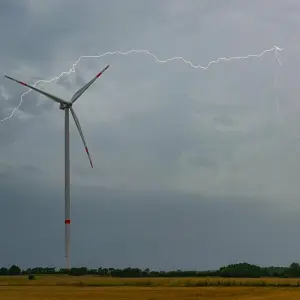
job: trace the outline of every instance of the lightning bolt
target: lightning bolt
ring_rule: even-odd
[[[80,61],[85,58],[101,58],[107,56],[120,55],[124,56],[128,55],[132,53],[141,53],[151,57],[158,63],[162,64],[177,60],[181,61],[186,64],[195,69],[200,69],[207,70],[211,65],[220,63],[222,61],[228,62],[232,60],[245,60],[251,58],[259,58],[265,54],[269,52],[274,52],[278,63],[282,65],[278,55],[278,52],[282,51],[283,49],[277,46],[272,47],[274,48],[267,49],[262,52],[258,54],[250,54],[246,56],[226,57],[222,57],[215,60],[209,62],[206,66],[198,65],[193,64],[192,62],[180,56],[169,58],[165,60],[161,60],[155,55],[147,50],[142,50],[136,49],[130,50],[126,52],[117,51],[111,52],[106,52],[98,55],[90,56],[81,56],[72,66],[69,71],[64,71],[58,76],[48,80],[38,80],[33,84],[34,88],[39,82],[48,83],[57,80],[64,75],[69,75],[76,72],[75,68],[76,68]],[[20,102],[13,110],[10,115],[0,120],[0,124],[1,123],[13,117],[16,110],[19,109],[23,101],[23,97],[33,89],[29,89],[28,91],[24,92],[21,96]]]
[[[280,70],[279,70],[281,66],[282,66],[282,64],[279,58],[278,51],[279,50],[275,49],[275,56],[279,66],[279,69],[278,68],[277,73],[274,77],[274,89],[276,89],[279,76],[280,72]],[[278,116],[280,114],[278,94],[276,93],[275,99],[277,112]]]

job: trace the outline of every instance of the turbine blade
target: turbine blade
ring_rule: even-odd
[[[58,97],[41,90],[27,84],[21,81],[15,79],[11,77],[4,75],[7,78],[21,84],[22,85],[27,87],[40,93],[56,102],[61,103],[68,104],[70,103]]]
[[[72,107],[70,109],[76,125],[82,140],[87,154],[92,168],[93,168],[93,165],[89,151],[86,143],[84,137],[80,124],[79,120]]]
[[[91,80],[85,85],[75,93],[71,99],[71,103],[73,103],[88,89],[96,80],[98,78],[108,69],[109,65],[108,65],[99,73]]]

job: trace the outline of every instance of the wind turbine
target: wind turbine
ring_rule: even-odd
[[[98,78],[108,69],[109,65],[108,65],[91,80],[74,94],[70,101],[67,101],[41,90],[8,76],[4,75],[5,77],[44,95],[45,96],[60,104],[59,108],[65,111],[65,250],[66,268],[70,269],[70,210],[70,148],[69,125],[69,112],[70,110],[74,120],[82,140],[92,168],[93,168],[93,165],[89,151],[86,144],[79,120],[72,106],[75,101],[95,82],[97,78]]]

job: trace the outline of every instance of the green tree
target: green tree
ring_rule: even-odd
[[[300,277],[300,265],[298,263],[294,262],[289,266],[290,267],[286,269],[283,274],[283,277]]]
[[[10,275],[19,275],[21,274],[21,270],[18,266],[14,265],[13,265],[9,268],[8,273]]]
[[[8,275],[8,269],[3,267],[1,268],[0,269],[0,275]]]
[[[258,266],[249,264],[247,263],[239,263],[237,264],[232,264],[225,267],[220,268],[219,272],[220,276],[225,277],[242,277],[255,278],[260,277],[264,275],[263,269]]]

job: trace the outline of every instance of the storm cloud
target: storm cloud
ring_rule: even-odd
[[[275,1],[208,1],[155,0],[150,2],[134,0],[92,1],[51,1],[46,0],[4,1],[0,3],[0,32],[3,42],[0,48],[0,69],[3,73],[32,84],[39,79],[49,81],[38,83],[37,87],[68,99],[107,64],[111,66],[74,105],[96,168],[91,170],[75,125],[71,120],[72,222],[72,263],[78,265],[123,267],[128,265],[155,268],[215,268],[224,264],[243,260],[263,264],[287,264],[296,259],[300,244],[293,238],[297,233],[297,221],[300,167],[299,112],[299,52],[298,35],[300,2],[295,0]],[[19,264],[23,266],[46,265],[63,266],[63,196],[64,160],[63,113],[56,104],[32,91],[23,96],[22,104],[13,117],[0,123],[1,150],[0,155],[1,196],[0,227],[5,247],[0,250],[0,265]],[[146,49],[162,60],[180,55],[195,65],[207,66],[210,61],[223,57],[242,56],[261,53],[276,46],[285,49],[279,54],[280,66],[274,52],[270,51],[259,57],[219,62],[206,70],[192,67],[181,60],[159,63],[144,53],[131,53],[127,55],[100,55],[107,52]],[[27,89],[2,77],[0,81],[0,119],[9,116]],[[82,56],[102,56],[95,58],[82,58],[78,64],[73,65]],[[270,247],[275,250],[265,255]]]

